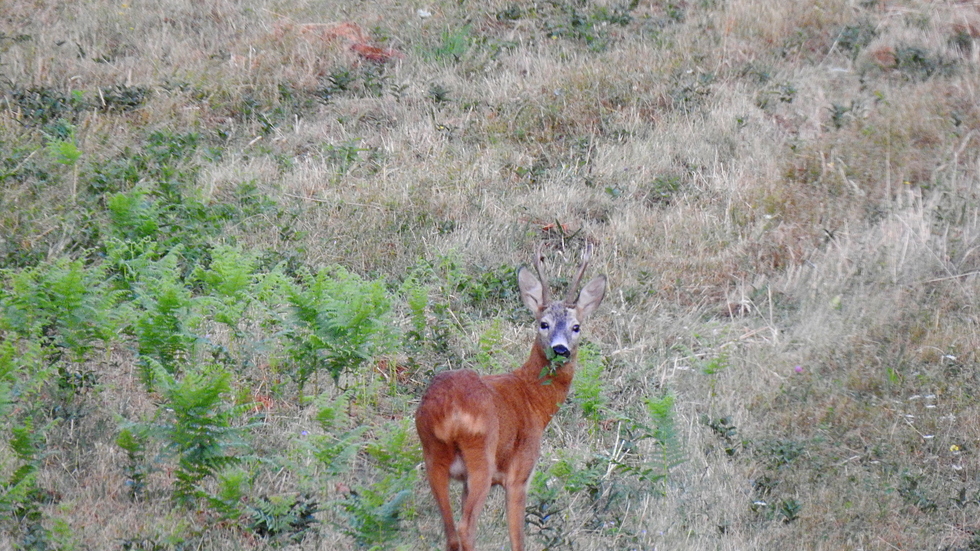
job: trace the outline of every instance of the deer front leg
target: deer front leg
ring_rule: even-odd
[[[506,479],[505,484],[508,526],[512,551],[524,551],[527,488],[531,474],[537,459],[536,455],[515,459],[512,463],[512,469]],[[539,444],[531,448],[536,452],[539,448]]]
[[[512,551],[524,551],[524,531],[527,487],[526,481],[523,483],[518,483],[506,489],[507,497],[507,518]]]

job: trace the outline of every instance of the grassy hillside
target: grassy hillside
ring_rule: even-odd
[[[552,0],[318,2],[241,0],[136,2],[4,0],[0,22],[0,549],[443,549],[438,513],[425,485],[411,414],[429,378],[439,369],[471,367],[487,373],[516,368],[530,349],[530,317],[517,297],[516,268],[545,240],[553,286],[564,286],[586,243],[596,248],[591,274],[607,273],[611,291],[590,323],[572,396],[551,424],[531,489],[527,513],[530,548],[590,550],[717,549],[980,549],[980,389],[977,291],[980,272],[980,7],[960,1]],[[500,491],[494,493],[481,519],[481,549],[505,549],[507,540]]]

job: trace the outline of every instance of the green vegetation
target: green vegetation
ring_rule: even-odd
[[[441,523],[424,481],[411,413],[432,374],[463,366],[494,374],[515,368],[528,355],[530,319],[517,294],[516,269],[545,240],[553,286],[561,290],[585,245],[596,248],[591,271],[609,276],[611,295],[587,325],[572,397],[551,423],[529,491],[527,516],[530,547],[552,549],[980,549],[980,490],[973,459],[980,446],[976,325],[980,234],[980,104],[977,59],[980,16],[970,3],[901,2],[577,1],[402,4],[165,2],[159,5],[8,0],[0,32],[0,549],[441,549]],[[507,542],[501,492],[493,492],[481,520],[480,539],[488,550]]]

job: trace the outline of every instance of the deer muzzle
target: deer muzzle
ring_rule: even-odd
[[[552,350],[556,356],[560,356],[566,358],[570,357],[571,353],[570,349],[564,344],[559,343],[552,346]]]

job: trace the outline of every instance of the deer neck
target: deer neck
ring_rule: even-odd
[[[516,373],[526,384],[529,392],[535,399],[536,409],[547,417],[543,420],[546,424],[565,400],[569,392],[574,373],[575,361],[575,353],[562,363],[556,363],[549,360],[544,349],[536,339],[526,362]]]

